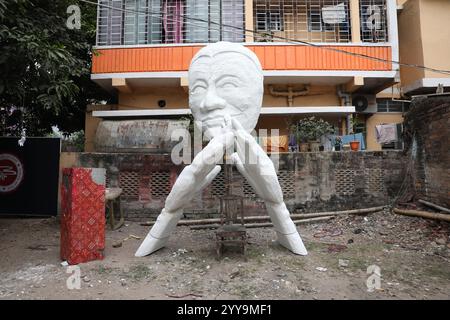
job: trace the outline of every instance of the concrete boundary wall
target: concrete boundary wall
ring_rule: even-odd
[[[404,178],[404,157],[402,151],[349,152],[289,153],[280,155],[279,180],[283,189],[285,201],[291,211],[306,212],[328,211],[370,207],[388,204],[396,195]],[[63,153],[61,157],[61,168],[74,166],[89,167],[101,167],[107,169],[107,187],[121,187],[124,191],[122,200],[127,218],[152,219],[157,216],[164,205],[164,201],[183,166],[173,165],[168,154],[159,154]],[[222,171],[204,192],[196,197],[189,208],[185,210],[185,218],[209,218],[218,216],[219,197],[225,193],[225,186]],[[238,172],[234,171],[232,183],[233,193],[244,196],[245,210],[247,215],[260,215],[265,213],[264,205]]]
[[[436,96],[425,98],[418,98],[413,100],[409,112],[405,114],[405,121],[404,123],[406,136],[405,140],[408,151],[408,161],[412,166],[411,174],[412,178],[412,183],[410,192],[414,193],[415,197],[430,201],[443,206],[450,208],[450,96]]]

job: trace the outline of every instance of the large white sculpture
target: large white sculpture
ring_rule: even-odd
[[[232,150],[231,158],[233,163],[253,188],[256,194],[265,201],[266,208],[274,226],[279,243],[296,254],[306,255],[307,251],[283,201],[282,191],[272,162],[250,133],[256,125],[262,104],[263,92],[263,76],[260,62],[254,53],[240,44],[225,42],[220,42],[203,47],[194,57],[189,68],[189,104],[195,120],[200,123],[205,134],[211,139],[207,146],[197,154],[192,163],[184,168],[174,185],[156,222],[137,251],[135,256],[145,256],[165,246],[168,239],[182,215],[184,207],[190,203],[195,194],[211,183],[222,168],[217,164],[221,162],[226,151]],[[246,144],[248,150],[246,155]]]

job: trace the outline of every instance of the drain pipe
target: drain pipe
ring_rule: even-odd
[[[279,96],[286,97],[288,102],[288,106],[291,107],[293,106],[294,97],[307,95],[309,92],[309,85],[305,86],[304,90],[298,91],[294,91],[292,86],[288,86],[286,91],[275,90],[273,86],[269,84],[269,91],[272,96]]]
[[[341,105],[344,106],[351,106],[351,94],[347,92],[344,91],[344,87],[345,86],[341,85],[337,87],[337,94],[341,101]],[[346,116],[346,134],[350,134],[351,122],[352,115],[350,114]]]

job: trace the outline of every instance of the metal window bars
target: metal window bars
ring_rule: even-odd
[[[255,41],[268,42],[274,41],[279,42],[286,41],[277,37],[280,37],[295,40],[314,42],[351,42],[351,27],[349,9],[349,0],[254,0],[254,23],[255,29],[259,34],[255,34]]]
[[[99,0],[97,34],[97,46],[180,43],[207,43],[219,41],[243,42],[245,38],[245,9],[244,0]],[[350,0],[253,0],[253,10],[254,42],[287,42],[277,37],[310,42],[341,43],[351,42],[351,18],[349,6]],[[386,0],[360,0],[361,37],[363,42],[387,42]]]
[[[395,100],[391,99],[377,99],[377,112],[396,112],[398,113],[407,111],[409,107],[409,103],[402,101]]]
[[[244,0],[99,0],[97,35],[97,46],[116,45],[154,44],[177,43],[204,43],[220,41],[244,42]],[[196,19],[193,20],[185,17]]]
[[[360,0],[360,12],[361,34],[361,40],[364,42],[388,42],[387,17],[387,11],[386,0]]]

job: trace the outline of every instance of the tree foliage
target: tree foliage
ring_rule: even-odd
[[[0,0],[0,103],[1,135],[19,135],[24,125],[28,135],[42,135],[51,131],[51,125],[58,125],[60,129],[70,132],[84,128],[84,112],[87,104],[110,99],[108,94],[90,80],[92,46],[95,42],[96,19],[97,7],[74,0]],[[68,17],[67,8],[74,3],[81,8],[82,25],[80,30],[71,30],[67,28],[66,23]]]

